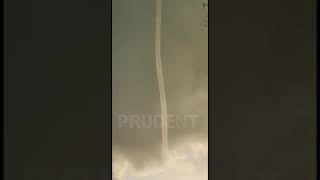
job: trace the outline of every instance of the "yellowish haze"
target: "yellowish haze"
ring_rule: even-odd
[[[183,127],[173,126],[168,129],[169,162],[164,166],[161,160],[161,129],[155,126],[147,127],[137,123],[130,127],[130,121],[125,121],[118,117],[141,117],[145,115],[155,116],[160,114],[159,92],[156,74],[155,53],[155,25],[156,1],[144,0],[135,1],[129,0],[113,0],[113,63],[113,122],[113,173],[114,179],[129,180],[166,179],[171,180],[207,180],[207,126],[208,122],[207,99],[207,77],[208,73],[207,68],[208,59],[207,54],[207,29],[203,15],[202,0],[162,0],[162,46],[162,64],[168,108],[168,115],[175,117],[183,117],[196,116],[194,124]]]

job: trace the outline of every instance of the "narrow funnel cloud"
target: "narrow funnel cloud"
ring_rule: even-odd
[[[165,160],[167,159],[168,149],[168,139],[167,118],[167,106],[164,82],[161,59],[161,9],[162,11],[161,4],[161,0],[155,0],[157,1],[156,8],[156,25],[155,40],[156,66],[157,74],[159,89],[160,97],[161,109],[161,113],[162,133],[162,141],[163,159]]]

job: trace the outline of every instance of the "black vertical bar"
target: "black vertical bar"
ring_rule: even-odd
[[[210,8],[209,19],[209,70],[209,91],[209,119],[210,125],[209,134],[210,148],[209,159],[210,179],[246,180],[267,179],[288,179],[292,180],[311,179],[316,179],[316,26],[316,0],[310,0],[218,0],[214,0],[209,3]]]
[[[111,55],[111,1],[97,0],[4,0],[4,7],[4,142],[4,179],[8,180],[15,179],[73,179],[77,178],[100,179],[111,179],[111,106]]]

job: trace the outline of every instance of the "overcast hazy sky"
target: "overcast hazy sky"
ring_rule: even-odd
[[[112,24],[113,44],[113,82],[112,86],[113,94],[113,147],[114,175],[128,180],[145,179],[200,180],[207,179],[207,68],[207,29],[204,25],[205,23],[202,10],[202,0],[163,0],[162,13],[162,57],[168,103],[168,113],[177,117],[183,117],[183,115],[196,115],[196,124],[182,128],[174,127],[169,129],[169,138],[170,160],[164,169],[161,163],[161,132],[159,128],[130,128],[126,126],[119,127],[119,115],[158,115],[160,111],[159,95],[156,75],[154,38],[155,34],[155,20],[156,0],[113,0],[113,20]]]

